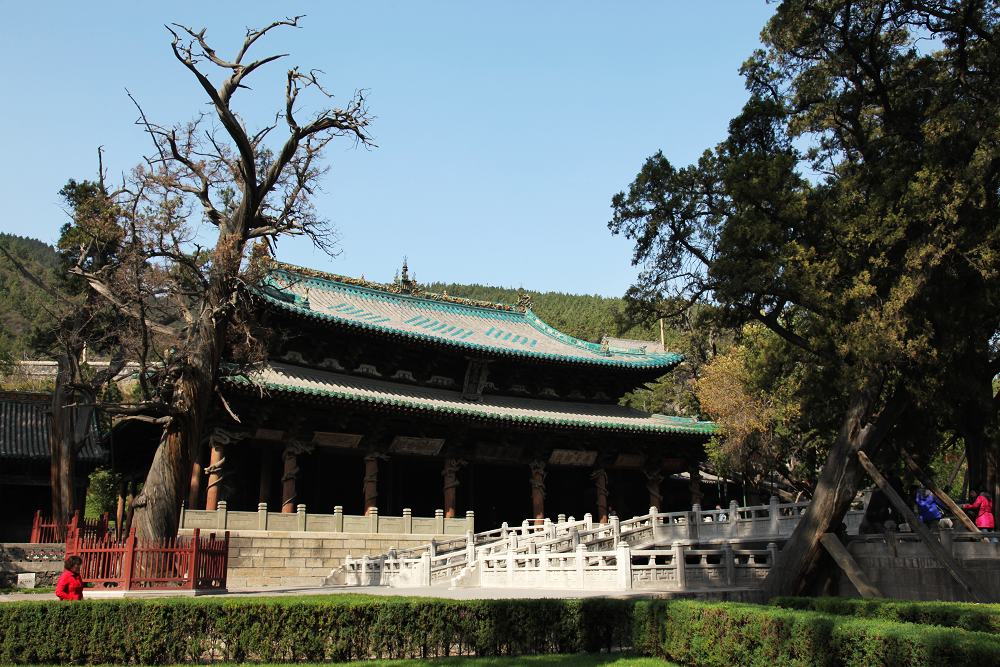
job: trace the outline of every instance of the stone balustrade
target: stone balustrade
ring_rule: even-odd
[[[661,513],[654,506],[647,514],[624,521],[612,516],[607,524],[595,524],[589,514],[580,521],[562,516],[554,523],[547,519],[467,535],[461,538],[359,559],[346,558],[338,583],[350,585],[427,586],[449,582],[453,585],[502,586],[524,588],[589,588],[593,590],[623,590],[631,588],[676,588],[751,587],[764,578],[777,553],[777,543],[790,536],[809,503],[780,503],[774,498],[766,505],[739,507],[735,502],[725,509],[703,510],[696,505],[688,512]],[[856,533],[864,512],[852,508],[845,520],[849,533]],[[629,550],[627,560],[621,549]]]
[[[389,534],[400,535],[463,535],[475,529],[475,513],[469,510],[463,518],[445,518],[443,509],[435,510],[435,517],[413,517],[410,509],[404,509],[402,516],[380,516],[377,508],[370,508],[368,514],[361,516],[344,514],[342,506],[335,506],[333,514],[308,513],[305,504],[298,504],[294,513],[269,512],[266,504],[260,503],[257,511],[228,511],[226,501],[219,501],[216,510],[190,510],[182,507],[179,529],[206,529],[240,531]]]

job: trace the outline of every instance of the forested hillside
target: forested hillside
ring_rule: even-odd
[[[51,311],[52,298],[41,290],[24,282],[7,257],[0,252],[0,356],[9,356],[15,358],[36,357],[45,354],[45,341],[54,323]],[[22,265],[47,284],[55,285],[60,283],[59,274],[60,260],[54,248],[38,240],[4,233],[0,233],[0,242]]]
[[[599,342],[604,335],[651,341],[659,341],[659,327],[655,322],[635,324],[626,320],[624,299],[594,295],[576,295],[557,292],[526,291],[532,296],[532,310],[551,326],[583,340]],[[52,300],[49,295],[23,281],[7,258],[0,253],[0,362],[28,358],[46,358],[54,322],[49,309]],[[690,382],[695,373],[686,364],[684,369],[676,369],[660,382],[637,390],[626,397],[629,404],[641,409],[684,414],[698,413],[698,406],[690,390]],[[56,286],[64,284],[59,275],[60,259],[55,249],[41,241],[7,234],[0,234],[0,242],[29,270],[50,285]],[[473,299],[510,304],[518,302],[518,289],[480,285],[435,282],[423,285],[424,290]],[[683,353],[690,361],[699,357],[691,336],[669,328],[665,331],[667,349]]]
[[[625,320],[625,303],[623,299],[596,295],[576,295],[557,292],[539,292],[525,290],[532,298],[532,311],[548,324],[564,332],[588,341],[599,342],[603,335],[653,341],[660,339],[658,324],[635,325]],[[518,289],[495,287],[476,284],[435,283],[424,285],[426,290],[439,293],[445,292],[453,296],[510,304],[518,302]],[[667,345],[670,349],[671,332],[667,332]]]

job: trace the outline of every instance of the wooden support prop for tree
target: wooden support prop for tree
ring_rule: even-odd
[[[862,597],[867,599],[884,597],[877,587],[873,584],[834,533],[826,533],[819,539],[822,545],[849,579]]]
[[[953,514],[965,528],[971,532],[976,533],[980,532],[978,528],[960,507],[942,490],[936,486],[933,479],[920,468],[910,454],[903,448],[901,452],[908,468],[926,488],[930,490],[934,495],[944,503],[949,512]]]
[[[910,508],[884,478],[865,453],[860,451],[856,454],[862,466],[888,498],[895,508],[907,521],[913,530],[917,533],[927,546],[933,556],[949,573],[969,595],[976,602],[982,601],[976,590],[975,585],[952,557],[948,554],[940,543],[918,519]]]

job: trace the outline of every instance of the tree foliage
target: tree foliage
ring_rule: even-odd
[[[649,158],[628,190],[614,196],[611,229],[635,241],[634,261],[644,268],[630,296],[654,309],[667,302],[713,303],[730,326],[758,322],[789,347],[775,359],[804,354],[802,385],[822,387],[823,393],[807,394],[801,410],[840,413],[839,426],[817,486],[816,501],[791,542],[785,566],[795,584],[816,563],[817,536],[841,516],[861,474],[853,451],[876,451],[887,435],[893,445],[913,440],[927,457],[939,439],[927,437],[928,429],[948,423],[992,444],[977,451],[980,473],[996,486],[996,402],[989,379],[999,370],[997,352],[1000,232],[997,220],[1000,183],[1000,59],[997,3],[968,1],[785,0],[761,34],[764,46],[742,66],[751,99],[730,125],[728,138],[693,165],[676,169],[661,152]],[[882,460],[896,458],[890,446],[882,449]]]

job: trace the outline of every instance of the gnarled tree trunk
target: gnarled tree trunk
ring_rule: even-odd
[[[864,473],[857,456],[857,451],[870,451],[877,447],[900,415],[907,401],[900,395],[893,396],[875,417],[871,416],[877,400],[874,388],[878,386],[878,382],[868,382],[869,392],[858,392],[853,396],[839,435],[831,449],[818,481],[813,498],[792,535],[781,550],[763,586],[768,596],[797,595],[806,590],[824,553],[821,541],[824,534],[837,531],[856,494],[860,482]]]

